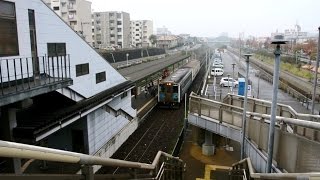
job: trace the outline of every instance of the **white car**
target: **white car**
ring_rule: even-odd
[[[233,87],[237,87],[238,85],[238,81],[231,78],[230,77],[228,82],[228,77],[224,77],[222,78],[221,78],[220,82],[220,86],[225,87],[226,86],[231,87],[233,84]]]
[[[221,68],[212,68],[211,71],[211,75],[214,76],[222,76],[224,72],[225,71]]]

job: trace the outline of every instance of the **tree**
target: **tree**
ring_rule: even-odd
[[[157,36],[155,35],[150,35],[149,38],[150,41],[153,46],[157,43]]]

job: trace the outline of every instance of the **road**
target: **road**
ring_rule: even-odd
[[[272,84],[261,79],[259,84],[259,77],[254,76],[256,71],[253,67],[249,66],[249,78],[252,82],[252,96],[257,97],[259,88],[259,96],[258,98],[270,101],[272,101]],[[238,72],[245,76],[245,69],[246,65],[243,59],[239,62],[239,58],[228,52],[222,54],[222,57],[224,65],[224,74],[222,77],[227,77],[227,74],[230,74],[230,77],[232,77],[232,63],[236,64],[234,69],[235,79],[239,78],[238,77]],[[286,93],[279,89],[277,99],[278,103],[286,104],[294,108],[297,112],[302,113],[310,113],[310,111],[294,98]],[[221,93],[222,100],[228,93],[232,93],[230,88],[226,87],[220,87],[219,85],[221,77],[216,78],[217,96],[216,100],[220,100],[220,93]],[[214,80],[212,76],[208,81],[208,87],[205,95],[211,99],[215,99],[213,91],[213,84]],[[237,89],[235,89],[234,94],[237,94]],[[260,86],[258,88],[258,83]]]

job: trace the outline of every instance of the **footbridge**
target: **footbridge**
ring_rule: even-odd
[[[292,107],[278,103],[277,108],[273,161],[272,173],[299,173],[293,177],[298,177],[300,173],[320,172],[320,138],[319,134],[320,126],[320,115],[301,114],[297,113]],[[243,97],[229,94],[220,102],[204,98],[192,93],[189,98],[189,104],[188,123],[205,130],[231,139],[238,142],[242,141],[242,127]],[[268,137],[270,118],[271,102],[252,98],[248,98],[246,121],[245,156],[251,159],[252,165],[256,172],[262,173],[266,173],[267,159]]]

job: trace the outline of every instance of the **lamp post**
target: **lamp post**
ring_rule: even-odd
[[[316,65],[315,74],[314,81],[313,85],[314,85],[313,89],[312,104],[311,110],[311,114],[314,114],[315,100],[316,93],[317,81],[318,76],[316,75],[318,74],[319,62],[320,46],[319,48],[320,44],[320,27],[317,29],[319,30],[318,45],[318,49],[317,58]]]
[[[244,159],[244,150],[245,140],[246,124],[246,119],[247,103],[247,97],[248,89],[249,67],[249,58],[253,55],[248,53],[243,55],[246,57],[246,70],[245,87],[245,94],[243,108],[242,125],[242,136],[241,153],[241,159]]]
[[[126,53],[126,57],[127,65],[128,67],[128,61],[129,53]]]
[[[232,75],[232,94],[234,94],[234,69],[236,64],[234,63],[232,63],[233,74]]]
[[[258,71],[259,74],[258,79],[258,88],[257,97],[259,100],[260,88],[260,79],[261,73],[262,72]]]
[[[287,41],[284,40],[284,36],[282,35],[276,35],[272,41],[271,40],[271,44],[276,44],[276,48],[274,52],[275,57],[273,83],[273,92],[271,110],[270,122],[268,140],[268,150],[267,169],[267,173],[271,173],[273,154],[274,138],[275,124],[277,108],[277,97],[278,87],[279,75],[280,63],[280,59],[281,53],[280,44],[285,44]]]

